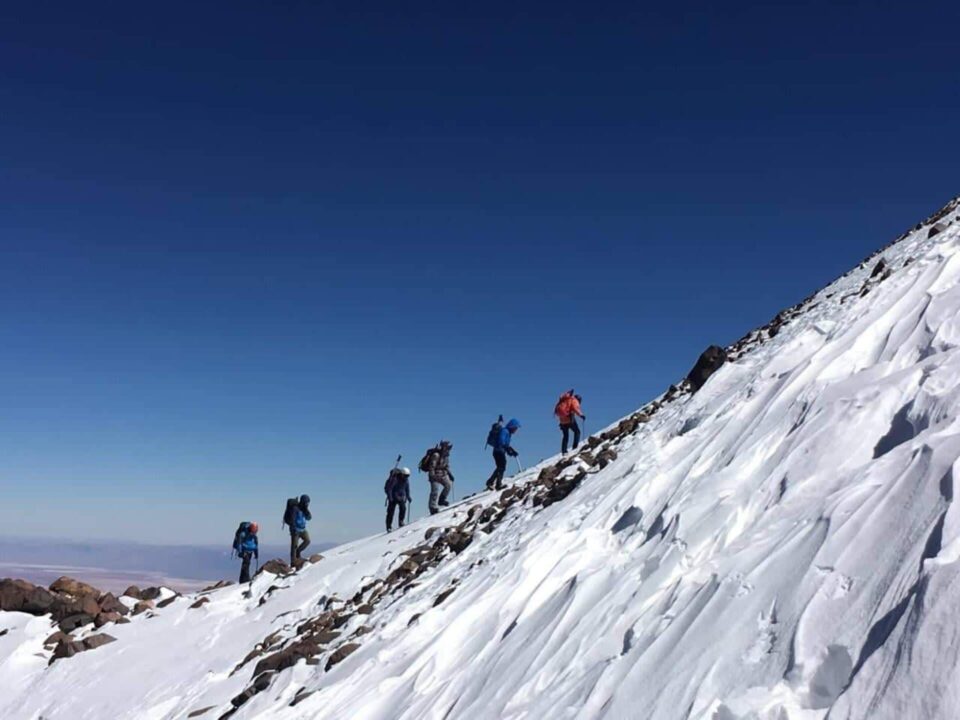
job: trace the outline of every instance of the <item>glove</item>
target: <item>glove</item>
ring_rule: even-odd
[[[518,456],[518,452],[511,447],[507,447],[509,448],[506,448],[506,452],[509,456],[513,457],[517,457]]]

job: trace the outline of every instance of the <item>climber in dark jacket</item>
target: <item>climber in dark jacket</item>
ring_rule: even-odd
[[[392,531],[394,514],[399,508],[399,527],[403,527],[405,523],[408,505],[411,501],[409,478],[410,478],[410,471],[407,467],[393,469],[388,477],[384,487],[387,501],[386,532]]]
[[[303,552],[310,544],[310,537],[307,531],[306,526],[307,521],[311,520],[312,516],[309,509],[310,499],[308,495],[305,494],[300,497],[295,509],[294,514],[293,521],[290,525],[291,543],[291,562],[291,566],[297,566],[301,561],[301,556]]]
[[[503,489],[503,480],[507,465],[507,456],[517,457],[518,453],[511,446],[512,437],[521,426],[518,420],[512,418],[500,431],[493,446],[493,456],[496,466],[494,472],[487,481],[486,486],[487,490]]]

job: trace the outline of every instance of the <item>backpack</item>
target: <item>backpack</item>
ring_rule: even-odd
[[[241,551],[241,545],[246,537],[250,527],[250,522],[246,521],[242,521],[239,525],[235,533],[235,536],[233,542],[233,551],[239,555]]]
[[[293,529],[296,519],[296,513],[299,503],[299,498],[289,498],[287,501],[282,523],[281,527],[289,526]]]
[[[554,415],[560,417],[570,415],[570,408],[573,397],[573,392],[570,391],[563,394],[559,399],[556,405],[555,404]]]
[[[429,467],[432,456],[439,453],[439,447],[433,447],[428,449],[418,465],[418,470],[421,472],[429,472]]]
[[[390,473],[385,483],[384,488],[384,492],[388,497],[392,497],[394,488],[397,483],[399,472],[395,469],[390,471]]]
[[[490,430],[488,433],[485,447],[487,446],[496,447],[500,433],[503,427],[503,417],[501,414],[497,421],[492,425]]]

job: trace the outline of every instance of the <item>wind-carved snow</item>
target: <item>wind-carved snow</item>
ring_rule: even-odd
[[[657,720],[945,720],[960,717],[960,513],[953,502],[955,467],[960,457],[960,240],[956,207],[938,219],[939,234],[922,225],[882,253],[889,277],[874,273],[874,259],[820,292],[770,338],[724,365],[696,395],[680,395],[619,444],[617,460],[590,474],[574,494],[546,508],[521,505],[494,530],[424,575],[402,596],[385,599],[362,621],[372,628],[352,655],[329,670],[300,662],[237,710],[233,718],[411,720],[415,719],[650,718]],[[18,614],[0,614],[0,681],[0,717],[27,719],[129,718],[172,719],[209,707],[201,717],[220,717],[251,680],[252,665],[233,671],[253,646],[274,630],[289,636],[333,594],[344,598],[396,565],[399,553],[420,543],[436,517],[332,551],[325,560],[287,579],[260,575],[245,600],[237,587],[218,591],[197,611],[185,599],[156,615],[111,630],[119,642],[47,667],[40,646],[50,624]],[[463,518],[471,504],[490,504],[496,496],[488,492],[441,516],[446,525]],[[260,604],[269,586],[282,586]]]

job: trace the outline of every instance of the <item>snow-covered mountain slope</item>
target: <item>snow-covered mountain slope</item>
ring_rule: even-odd
[[[390,536],[379,536],[334,549],[321,561],[285,578],[263,572],[250,587],[216,590],[197,608],[195,595],[107,630],[118,642],[48,665],[51,621],[18,613],[0,616],[0,717],[29,720],[221,718],[414,720],[575,718],[745,720],[954,720],[960,716],[960,512],[954,504],[954,475],[960,452],[960,228],[956,201],[880,254],[730,349],[732,357],[694,394],[684,385],[595,440],[588,453],[564,466],[553,459],[515,479],[521,489],[478,496]]]

